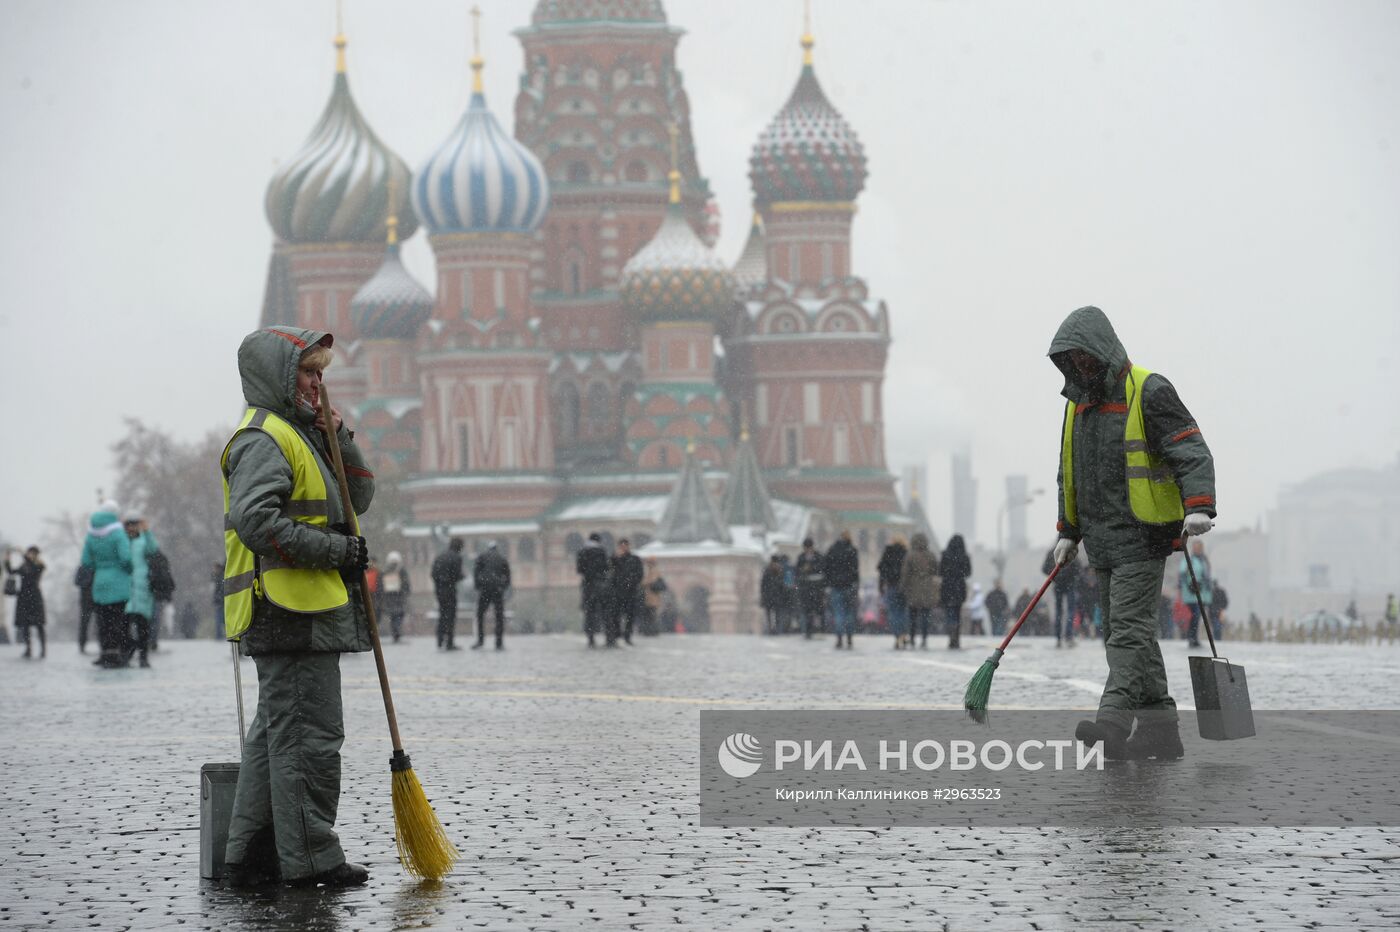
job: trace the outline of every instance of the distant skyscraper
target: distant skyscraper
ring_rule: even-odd
[[[1026,512],[1026,505],[1028,501],[1028,477],[1022,474],[1006,476],[1007,526],[1006,546],[1008,550],[1025,549],[1028,544],[1026,529],[1027,525]]]
[[[969,545],[974,544],[976,529],[976,515],[977,483],[972,474],[970,453],[953,453],[952,458],[953,526],[953,533],[962,534]]]

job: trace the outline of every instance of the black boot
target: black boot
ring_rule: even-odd
[[[1128,759],[1137,760],[1155,759],[1161,761],[1181,759],[1184,755],[1184,748],[1180,737],[1178,722],[1174,713],[1169,720],[1164,716],[1160,718],[1139,714],[1137,730],[1125,741],[1125,748]]]
[[[1120,728],[1101,722],[1086,720],[1080,720],[1075,731],[1075,739],[1091,747],[1103,741],[1105,760],[1120,761],[1128,759],[1126,747],[1127,733]]]
[[[363,885],[370,879],[367,869],[360,865],[346,862],[335,868],[313,876],[286,881],[288,887],[307,887],[324,886],[332,888],[343,888]]]

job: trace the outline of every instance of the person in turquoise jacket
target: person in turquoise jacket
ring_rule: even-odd
[[[1200,623],[1202,616],[1202,602],[1207,608],[1213,605],[1214,585],[1209,561],[1205,554],[1203,541],[1191,541],[1191,557],[1183,555],[1180,561],[1178,573],[1178,588],[1181,600],[1190,609],[1191,617],[1188,632],[1188,648],[1197,648],[1201,646],[1198,636]],[[1190,577],[1186,564],[1187,559],[1190,559],[1200,591],[1199,604],[1195,592],[1190,584]],[[1220,629],[1217,623],[1214,632],[1218,638]]]
[[[149,667],[148,652],[151,639],[151,630],[155,615],[155,600],[150,588],[148,558],[150,554],[158,552],[160,548],[143,517],[138,512],[130,511],[125,516],[123,522],[126,535],[130,542],[130,554],[132,567],[130,593],[125,609],[124,629],[129,637],[132,630],[136,632],[134,642],[127,647],[126,654],[127,663],[133,650],[139,650],[139,665],[144,668]]]
[[[101,654],[95,664],[104,667],[126,666],[125,610],[131,591],[132,558],[130,542],[118,518],[119,510],[117,503],[109,499],[103,502],[92,515],[81,558],[81,564],[94,569],[92,592],[94,607],[97,617]]]

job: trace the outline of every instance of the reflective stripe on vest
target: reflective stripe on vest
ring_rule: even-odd
[[[223,451],[221,462],[225,511],[224,534],[226,558],[224,597],[226,638],[238,641],[251,624],[255,596],[292,612],[313,614],[348,604],[348,593],[338,570],[299,568],[281,559],[257,558],[236,534],[229,512],[228,457],[233,440],[246,430],[260,430],[274,439],[293,472],[293,490],[281,513],[293,520],[322,528],[329,524],[329,503],[326,483],[316,456],[303,437],[286,421],[265,409],[250,408]]]
[[[1163,458],[1148,453],[1140,387],[1152,372],[1144,367],[1133,366],[1124,387],[1127,411],[1123,446],[1126,459],[1125,470],[1130,505],[1135,519],[1150,524],[1170,524],[1184,519],[1184,510],[1180,490]],[[1075,401],[1068,401],[1063,424],[1061,469],[1065,520],[1072,525],[1078,525],[1076,493],[1073,475],[1073,436],[1076,407]]]

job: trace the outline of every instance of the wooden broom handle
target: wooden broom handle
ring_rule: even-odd
[[[403,748],[400,736],[383,653],[372,596],[366,574],[361,570],[358,583],[362,602],[367,616],[379,680],[394,752],[402,753]],[[336,477],[343,509],[353,533],[359,537],[359,522],[352,503],[345,470],[336,434],[328,390],[323,383],[319,390],[321,416],[330,456]]]

